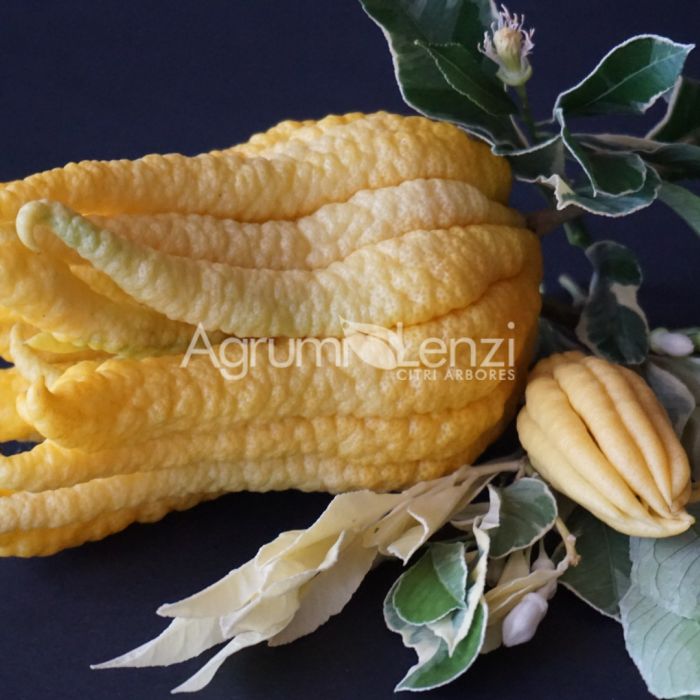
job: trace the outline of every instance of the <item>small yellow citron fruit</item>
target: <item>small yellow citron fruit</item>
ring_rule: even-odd
[[[626,534],[643,537],[663,537],[676,535],[686,530],[694,521],[684,508],[690,493],[690,470],[687,457],[674,432],[666,412],[642,378],[627,368],[576,351],[553,355],[539,362],[531,373],[526,390],[526,404],[518,416],[517,425],[520,440],[536,470],[555,487],[615,529]]]

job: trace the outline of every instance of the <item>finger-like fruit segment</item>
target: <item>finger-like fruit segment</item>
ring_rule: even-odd
[[[116,532],[132,522],[148,522],[229,491],[297,488],[335,492],[361,488],[392,490],[441,475],[475,459],[512,417],[535,337],[541,273],[539,243],[518,213],[505,206],[511,179],[508,163],[453,125],[381,113],[334,116],[315,122],[285,122],[239,146],[194,157],[150,155],[135,161],[82,162],[2,185],[0,199],[0,351],[17,365],[0,378],[6,436],[40,440],[30,451],[0,458],[0,555],[28,556],[48,554]],[[206,331],[213,346],[189,345],[195,333]]]
[[[645,537],[665,537],[685,531],[694,520],[684,509],[689,494],[690,470],[687,457],[674,433],[665,411],[641,377],[630,370],[577,352],[552,355],[539,362],[531,373],[526,392],[526,404],[518,416],[518,434],[536,470],[555,487],[616,529],[627,534]]]

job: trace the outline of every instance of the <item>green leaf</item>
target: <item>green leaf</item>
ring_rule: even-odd
[[[666,114],[657,126],[647,136],[658,141],[674,142],[681,141],[688,143],[700,143],[700,81],[685,77],[681,77],[677,82],[671,97]]]
[[[634,583],[620,603],[621,618],[627,649],[651,692],[661,698],[675,698],[679,696],[700,693],[700,621],[676,615],[643,594]]]
[[[683,617],[700,620],[700,524],[697,520],[685,533],[671,537],[658,539],[646,538],[632,538],[630,552],[633,562],[632,577],[641,594],[674,613]],[[687,509],[694,515],[700,518],[700,507],[696,503]]]
[[[456,122],[472,133],[492,143],[518,144],[518,138],[512,123],[508,117],[491,115],[458,92],[449,84],[428,52],[416,43],[433,44],[457,43],[470,50],[475,60],[482,60],[482,70],[488,71],[487,59],[480,59],[477,47],[492,19],[492,7],[489,0],[366,0],[360,0],[365,11],[383,30],[390,46],[398,82],[404,100],[415,109],[430,117]]]
[[[617,113],[642,114],[662,95],[672,89],[682,70],[686,58],[693,46],[676,43],[664,37],[652,35],[640,35],[629,39],[611,50],[585,79],[559,96],[555,105],[555,113],[560,108],[567,116],[576,116]]]
[[[554,497],[545,483],[538,479],[528,477],[520,479],[502,490],[489,486],[489,490],[497,493],[500,500],[499,522],[497,527],[489,530],[489,536],[491,540],[490,555],[495,558],[503,557],[518,549],[522,549],[529,546],[541,538],[552,527],[557,516],[557,505]]]
[[[465,549],[463,541],[451,543],[436,543],[431,545],[425,555],[398,579],[394,593],[393,604],[399,616],[406,622],[416,625],[424,624],[438,620],[454,610],[465,607],[464,595],[467,578],[467,568],[465,558]]]
[[[682,186],[664,182],[659,192],[659,199],[676,212],[696,233],[700,234],[700,198]]]
[[[577,506],[567,520],[567,525],[576,538],[576,548],[581,557],[580,563],[575,567],[569,567],[559,581],[595,609],[608,616],[619,619],[619,603],[629,588],[631,564],[629,553],[629,537],[612,529],[583,508]],[[563,557],[563,546],[558,553]]]
[[[472,529],[477,546],[476,558],[472,561],[467,581],[464,597],[465,607],[439,620],[429,624],[430,630],[447,644],[448,652],[451,656],[458,644],[467,634],[472,624],[475,613],[484,593],[490,545],[489,536],[477,525]]]
[[[517,107],[504,90],[503,84],[492,75],[482,70],[480,63],[466,48],[457,43],[443,44],[427,44],[419,42],[417,43],[429,53],[449,85],[487,113],[493,115],[508,115],[517,112]]]
[[[585,252],[594,268],[587,302],[583,309],[576,331],[578,338],[595,353],[610,361],[625,364],[640,364],[646,358],[649,349],[648,326],[645,315],[637,303],[637,291],[642,281],[641,269],[633,253],[626,247],[611,241],[601,241],[589,247]]]
[[[560,210],[571,204],[597,215],[612,217],[626,216],[650,205],[656,198],[661,184],[661,180],[653,168],[647,166],[645,179],[643,187],[636,192],[620,196],[594,192],[590,185],[582,185],[575,188],[558,175],[553,175],[549,177],[540,177],[536,180],[553,188],[558,210]]]
[[[415,624],[408,622],[396,606],[402,595],[400,587],[405,584],[405,574],[392,586],[384,602],[384,618],[389,629],[400,634],[404,645],[414,649],[418,656],[418,661],[408,672],[395,690],[425,690],[446,684],[467,670],[480,651],[485,635],[487,612],[483,599],[490,538],[476,525],[473,531],[478,550],[468,578],[463,582],[461,593],[462,605],[450,611],[438,620],[423,624]],[[456,584],[457,575],[449,571],[455,569],[456,555],[459,551],[464,562],[464,543],[435,543],[430,548],[438,552],[436,561],[443,577],[452,578]],[[443,581],[436,581],[436,577],[426,576],[423,580],[429,594],[434,592],[442,596]],[[452,590],[456,593],[457,586],[453,585]]]
[[[579,142],[569,131],[566,127],[562,126],[562,139],[567,149],[581,166],[589,180],[592,192],[594,196],[601,194],[606,195],[619,196],[632,194],[637,192],[644,186],[646,179],[646,165],[640,156],[634,153],[617,151],[609,151],[592,148]]]
[[[696,399],[684,382],[657,362],[657,358],[651,358],[642,366],[644,377],[665,409],[668,414],[676,434],[681,437],[688,421],[696,406]]]
[[[592,244],[592,239],[585,226],[582,217],[578,217],[578,218],[565,222],[563,226],[568,242],[571,244],[585,249]]]
[[[487,621],[487,609],[483,602],[480,602],[474,614],[473,621],[468,633],[455,648],[454,653],[450,656],[445,642],[441,640],[437,649],[424,663],[420,663],[411,669],[401,682],[397,685],[396,690],[412,690],[417,691],[428,690],[445,685],[464,673],[477,658],[484,639]],[[459,624],[459,620],[455,620],[455,624]]]
[[[507,157],[512,169],[513,173],[519,180],[527,182],[536,182],[539,178],[544,176],[548,177],[554,174],[563,175],[565,163],[564,147],[560,135],[558,134],[546,141],[524,149],[518,149],[499,147],[494,149],[494,153]]]
[[[576,134],[576,139],[585,144],[595,148],[630,152],[634,152],[655,168],[661,177],[666,180],[689,179],[700,178],[700,146],[687,143],[665,143],[658,141],[621,134]]]

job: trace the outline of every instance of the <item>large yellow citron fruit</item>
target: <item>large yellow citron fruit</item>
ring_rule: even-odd
[[[526,390],[526,404],[518,416],[517,425],[520,440],[536,470],[555,487],[615,529],[626,534],[643,537],[665,537],[682,533],[694,522],[684,508],[690,495],[691,477],[687,456],[676,436],[664,409],[641,377],[627,368],[576,351],[553,355],[539,362],[532,371]]]
[[[16,430],[46,438],[35,450],[0,462],[0,487],[13,491],[0,499],[0,553],[41,554],[106,535],[136,520],[149,521],[227,491],[285,489],[341,491],[362,488],[391,490],[443,474],[475,459],[513,416],[531,354],[540,306],[540,244],[520,214],[506,206],[512,177],[507,162],[454,126],[425,119],[380,113],[333,116],[317,121],[283,123],[243,145],[194,157],[153,155],[134,161],[78,163],[7,184],[1,190],[0,306],[35,329],[24,350],[15,343],[17,366],[25,381],[8,382]],[[246,372],[221,372],[227,339],[264,341]],[[218,364],[207,353],[186,358],[188,341],[197,326],[210,334]],[[58,358],[44,373],[27,348]],[[59,361],[62,350],[94,352],[81,362]],[[270,359],[287,357],[291,341],[301,341],[294,362],[281,366]]]

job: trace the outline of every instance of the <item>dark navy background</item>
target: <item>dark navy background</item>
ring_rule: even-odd
[[[144,153],[176,151],[191,154],[237,142],[285,118],[320,117],[330,112],[388,110],[405,111],[394,82],[390,58],[381,34],[354,0],[158,1],[93,0],[53,2],[6,0],[0,6],[0,180],[8,180],[75,159],[136,157]],[[307,526],[323,508],[327,496],[294,494],[235,494],[150,526],[136,526],[117,536],[40,561],[0,560],[0,697],[15,700],[113,699],[146,700],[161,698],[200,665],[199,660],[168,669],[91,672],[87,664],[111,657],[149,639],[161,630],[164,622],[153,614],[158,605],[197,591],[252,556],[259,547],[282,530]],[[229,661],[201,696],[202,700],[333,698],[387,698],[414,658],[383,625],[380,602],[399,569],[389,564],[372,573],[346,610],[313,635],[288,647],[248,649]],[[510,699],[541,698],[638,700],[649,696],[625,652],[620,628],[567,593],[560,592],[533,643],[482,657],[463,679],[431,694],[431,698]],[[685,42],[700,41],[700,5],[697,1],[521,0],[511,8],[525,13],[537,29],[531,97],[539,117],[545,117],[558,90],[577,82],[613,44],[635,33],[654,32]],[[613,237],[634,247],[647,275],[641,299],[652,320],[670,325],[698,323],[700,240],[660,204],[624,220],[594,222],[596,237]],[[583,253],[567,246],[560,231],[545,242],[548,285],[552,290],[561,271],[588,279]],[[523,210],[539,204],[518,189],[513,199]],[[700,76],[700,53],[690,57],[687,72]],[[637,119],[640,134],[650,124]]]

